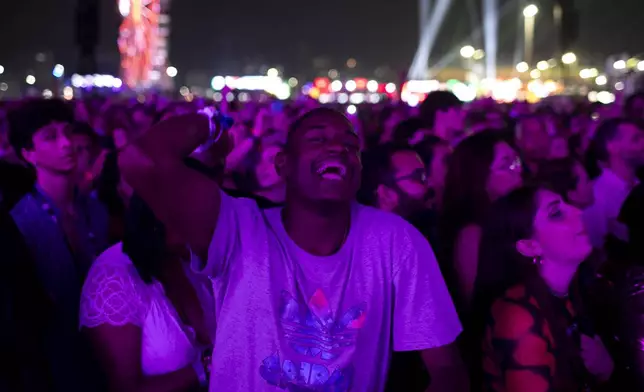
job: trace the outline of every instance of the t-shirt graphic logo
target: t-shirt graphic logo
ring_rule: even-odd
[[[270,384],[292,392],[301,391],[319,391],[340,392],[349,391],[353,377],[353,366],[349,363],[335,364],[334,362],[347,350],[355,346],[358,330],[363,327],[366,319],[366,302],[352,307],[339,317],[335,317],[322,290],[317,289],[306,305],[298,302],[290,293],[283,291],[280,302],[280,316],[285,339],[293,351],[301,356],[300,360],[286,359],[282,363],[277,353],[265,358],[260,367],[260,374]]]

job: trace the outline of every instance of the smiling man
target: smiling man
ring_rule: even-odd
[[[122,151],[120,161],[125,176],[170,230],[176,230],[194,252],[193,266],[212,277],[217,293],[217,330],[211,377],[211,390],[242,391],[349,391],[378,392],[384,389],[391,351],[421,351],[433,380],[430,390],[461,391],[467,387],[467,379],[453,343],[462,329],[430,246],[421,234],[399,217],[354,202],[360,184],[361,166],[358,137],[346,117],[335,111],[322,108],[307,113],[291,126],[286,147],[276,158],[276,167],[286,184],[286,207],[261,211],[251,200],[234,199],[221,192],[216,183],[183,166],[182,158],[208,138],[208,126],[206,118],[187,116],[173,118],[153,129],[135,144]]]

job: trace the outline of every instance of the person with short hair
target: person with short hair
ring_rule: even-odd
[[[103,385],[94,365],[87,346],[78,332],[78,312],[81,286],[94,258],[107,247],[107,235],[108,217],[104,206],[95,198],[78,193],[76,171],[77,160],[72,141],[73,113],[65,102],[57,100],[32,100],[25,103],[9,114],[10,133],[9,138],[14,149],[36,172],[36,185],[11,209],[11,215],[25,240],[35,264],[39,281],[49,295],[54,307],[54,316],[46,335],[45,351],[52,366],[55,390],[64,391],[89,391],[100,390]]]
[[[339,112],[322,107],[306,113],[291,125],[285,150],[277,155],[275,164],[286,185],[286,202],[283,208],[261,210],[254,201],[226,196],[214,181],[185,168],[181,160],[210,138],[208,119],[197,115],[170,118],[121,151],[119,159],[124,175],[169,230],[174,230],[178,241],[188,244],[193,255],[193,268],[211,277],[215,286],[217,328],[213,354],[210,390],[242,391],[319,390],[378,392],[384,389],[391,351],[420,351],[432,379],[431,390],[462,391],[467,390],[467,376],[454,343],[462,328],[429,244],[415,228],[397,216],[354,203],[361,176],[360,141],[349,120]],[[215,128],[210,133],[214,139],[225,139]]]

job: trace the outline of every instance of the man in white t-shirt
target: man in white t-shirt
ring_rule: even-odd
[[[217,329],[211,376],[211,391],[346,391],[377,392],[383,390],[391,351],[420,351],[432,378],[430,390],[458,391],[467,389],[467,377],[454,343],[462,328],[429,244],[413,227],[397,216],[359,205],[354,200],[359,187],[361,170],[359,140],[349,121],[340,113],[327,109],[315,109],[297,120],[291,128],[285,151],[276,157],[276,167],[286,182],[286,207],[261,211],[253,201],[228,197],[211,181],[183,165],[182,159],[208,138],[207,121],[195,116],[183,116],[170,119],[121,152],[120,163],[126,178],[153,209],[169,230],[176,230],[194,252],[193,267],[213,278],[217,300]]]

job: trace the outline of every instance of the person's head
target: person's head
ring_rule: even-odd
[[[270,189],[280,185],[283,183],[283,179],[278,174],[275,165],[275,159],[278,153],[283,152],[283,146],[276,144],[264,146],[259,152],[260,156],[256,166],[254,169],[254,173],[257,180],[257,183],[260,189]]]
[[[635,120],[644,120],[644,92],[639,92],[628,97],[625,103],[624,108],[624,116],[630,119]]]
[[[405,110],[403,108],[389,105],[383,108],[383,109],[379,114],[378,122],[381,128],[380,141],[381,144],[385,144],[394,141],[395,133],[396,129],[400,123],[404,121],[407,117]]]
[[[550,137],[548,133],[548,126],[544,116],[539,116],[535,115],[521,118],[516,125],[515,137],[517,142],[517,146],[522,153],[526,160],[533,161],[538,161],[547,158],[550,152]]]
[[[570,359],[578,355],[567,334],[567,322],[559,316],[553,292],[555,289],[546,282],[561,281],[563,275],[572,279],[576,269],[590,254],[592,250],[579,210],[565,203],[559,195],[540,187],[521,187],[496,201],[491,207],[488,218],[483,226],[474,297],[474,310],[481,313],[477,320],[490,312],[492,303],[508,289],[520,284],[532,298],[549,324],[556,344],[561,348],[562,361],[557,361],[556,383],[570,378]]]
[[[434,194],[434,197],[442,195],[445,185],[445,178],[447,173],[448,163],[452,150],[451,146],[444,140],[432,135],[427,138],[414,148],[419,154],[424,163],[426,168],[430,192]]]
[[[440,129],[448,134],[440,135],[436,135],[444,138],[448,141],[451,141],[453,137],[459,137],[454,133],[463,132],[465,123],[464,113],[462,110],[462,103],[453,93],[446,91],[435,91],[430,93],[422,103],[420,107],[420,117],[427,127],[436,131]]]
[[[364,185],[369,187],[373,193],[373,205],[383,210],[397,213],[406,218],[425,209],[428,190],[425,165],[417,152],[409,147],[390,145],[386,145],[369,155],[369,161],[365,163],[363,174],[368,177]]]
[[[548,156],[549,159],[557,159],[569,157],[570,153],[568,141],[565,137],[558,136],[551,139],[550,148]]]
[[[424,128],[423,122],[418,118],[411,118],[401,122],[394,128],[392,142],[398,145],[408,144],[412,146],[422,141],[428,132],[423,132]]]
[[[74,120],[74,113],[67,104],[59,100],[34,100],[26,102],[15,110],[9,113],[10,132],[9,137],[10,142],[15,151],[26,161],[35,168],[38,173],[48,172],[59,174],[70,174],[75,170],[77,162],[72,142],[72,124]]]
[[[520,159],[517,152],[494,131],[485,131],[478,134],[468,137],[455,148],[449,162],[446,180],[446,199],[458,195],[467,194],[468,198],[494,200],[508,193],[522,184],[521,172],[522,168]]]
[[[89,124],[77,122],[72,125],[72,145],[77,157],[77,166],[79,170],[88,170],[90,167],[95,157],[98,143],[98,137]]]
[[[151,127],[154,123],[156,119],[157,115],[155,110],[151,107],[147,106],[144,104],[137,104],[132,110],[132,120],[134,127],[135,132],[140,132],[145,131]]]
[[[521,187],[498,200],[492,205],[488,224],[484,227],[486,238],[495,237],[495,243],[488,244],[502,252],[496,256],[522,266],[533,264],[537,266],[541,263],[551,263],[555,265],[576,267],[586,259],[593,250],[585,229],[580,210],[566,203],[561,196],[543,187]]]
[[[604,121],[599,125],[591,142],[588,153],[603,167],[610,167],[611,164],[618,163],[622,163],[632,168],[636,168],[640,166],[644,163],[644,133],[639,124],[631,120],[623,118],[613,118]]]
[[[275,159],[278,153],[283,152],[283,146],[279,144],[267,144],[252,150],[241,163],[240,167],[233,172],[233,180],[238,190],[253,194],[283,186],[283,178],[278,175],[275,165]]]
[[[591,206],[594,202],[594,192],[592,183],[586,170],[580,162],[572,158],[562,158],[560,159],[548,160],[540,163],[535,179],[537,183],[546,185],[556,193],[563,197],[566,202],[582,210]]]
[[[326,108],[316,108],[305,114],[293,123],[290,128],[285,149],[276,155],[275,164],[278,172],[285,180],[288,199],[317,203],[322,202],[336,202],[347,203],[353,201],[360,186],[361,167],[359,138],[348,119],[340,112]]]

